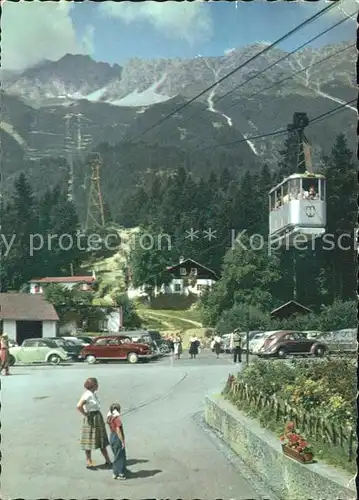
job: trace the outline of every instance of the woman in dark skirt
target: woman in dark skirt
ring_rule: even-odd
[[[86,390],[81,397],[77,406],[78,411],[84,416],[80,442],[81,448],[85,451],[87,466],[90,469],[94,468],[91,455],[91,451],[99,448],[105,459],[107,466],[111,467],[112,464],[106,449],[109,443],[104,421],[100,409],[100,403],[95,393],[98,389],[98,382],[96,378],[90,378],[85,381],[84,386]]]
[[[192,359],[196,358],[197,354],[198,356],[199,346],[199,341],[196,336],[190,338],[190,342],[189,353]]]
[[[120,417],[121,411],[121,406],[117,403],[111,404],[110,410],[107,416],[107,422],[110,428],[111,433],[110,436],[110,444],[114,455],[113,466],[113,479],[126,480],[126,456],[125,439],[122,421]]]

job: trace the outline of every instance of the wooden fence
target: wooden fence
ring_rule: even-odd
[[[276,422],[282,422],[284,427],[286,422],[293,421],[296,427],[307,437],[311,437],[318,442],[322,442],[334,446],[338,446],[347,451],[349,463],[353,460],[353,453],[355,434],[353,427],[347,426],[342,426],[332,423],[320,416],[293,407],[284,400],[282,400],[275,395],[269,396],[247,384],[243,383],[232,375],[230,375],[223,393],[235,402],[241,401],[245,402],[250,406],[258,410],[269,409],[273,415]]]

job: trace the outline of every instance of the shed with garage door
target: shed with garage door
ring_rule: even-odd
[[[0,312],[1,330],[8,334],[9,338],[21,345],[24,340],[31,338],[56,337],[57,332],[57,327],[59,318],[53,305],[42,297],[44,296],[24,293],[0,293]]]

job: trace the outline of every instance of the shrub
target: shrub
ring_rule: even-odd
[[[232,331],[236,328],[239,328],[244,331],[259,330],[264,330],[271,329],[271,318],[255,306],[243,305],[235,305],[232,309],[223,312],[216,327],[217,331],[224,334]]]
[[[320,322],[321,330],[326,331],[333,330],[337,330],[349,328],[357,328],[357,319],[358,305],[356,301],[349,301],[345,302],[337,301],[329,306],[323,306],[320,316]]]
[[[320,314],[308,313],[310,314],[297,314],[284,319],[279,319],[271,318],[269,312],[264,312],[256,306],[242,304],[236,305],[231,309],[223,312],[217,325],[217,330],[221,333],[228,333],[235,328],[240,328],[244,331],[259,330],[290,330],[307,331],[311,330],[330,331],[349,328],[353,328],[357,321],[357,303],[353,301],[349,302],[344,302],[338,301],[329,306],[324,306]]]
[[[296,376],[296,372],[293,365],[289,365],[280,361],[267,362],[262,360],[256,360],[244,368],[240,375],[241,380],[267,395],[272,395],[281,391],[284,383],[290,384],[290,383],[294,382]]]

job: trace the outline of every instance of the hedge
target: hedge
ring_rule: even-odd
[[[353,457],[356,446],[356,366],[354,360],[342,359],[330,359],[293,362],[289,364],[278,361],[272,362],[257,360],[247,366],[236,377],[230,376],[223,393],[226,397],[239,408],[260,421],[261,425],[274,431],[280,435],[287,420],[295,420],[300,429],[313,446],[316,457],[355,473],[355,461]]]

